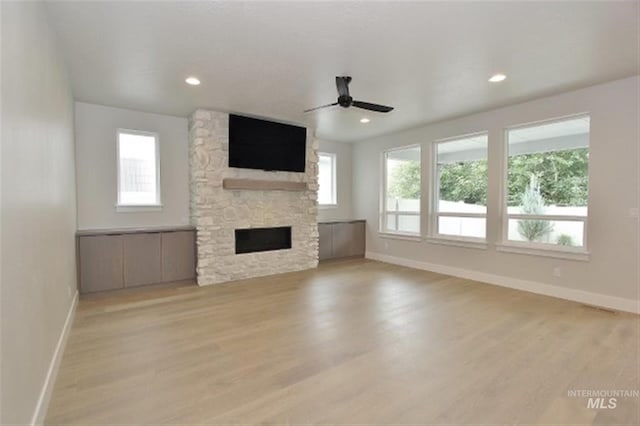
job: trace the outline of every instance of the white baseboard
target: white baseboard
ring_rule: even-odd
[[[640,314],[640,301],[595,293],[547,284],[480,272],[454,267],[402,258],[374,252],[366,252],[366,258],[416,269],[424,270],[495,285],[563,299],[590,305],[621,311]]]
[[[69,308],[65,322],[57,343],[43,386],[40,393],[34,414],[31,421],[31,426],[42,425],[44,422],[48,406],[64,351],[75,313],[78,301],[78,292],[76,291],[71,304]]]

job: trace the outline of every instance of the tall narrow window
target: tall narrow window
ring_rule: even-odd
[[[331,153],[318,153],[318,180],[319,184],[318,197],[318,201],[319,205],[330,206],[337,204],[336,185],[336,155]]]
[[[512,128],[507,131],[508,159],[507,164],[506,219],[504,225],[504,240],[516,245],[542,248],[552,247],[569,251],[584,250],[586,246],[590,117],[585,115],[538,124]]]
[[[414,146],[387,151],[383,155],[384,167],[383,196],[381,226],[382,232],[413,235],[420,235],[421,162],[419,146]]]
[[[118,130],[118,206],[160,206],[160,194],[159,161],[158,154],[158,139],[155,133],[124,130]]]
[[[452,239],[459,239],[482,240],[486,239],[487,189],[487,154],[488,138],[486,133],[435,142],[434,191],[433,236]]]

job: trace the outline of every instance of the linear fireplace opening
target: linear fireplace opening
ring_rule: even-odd
[[[273,227],[269,228],[261,228],[235,229],[235,253],[237,254],[287,249],[291,249],[291,227]]]

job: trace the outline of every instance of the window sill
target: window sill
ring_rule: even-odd
[[[439,236],[437,237],[430,237],[426,238],[427,243],[435,244],[453,246],[467,248],[480,249],[485,250],[488,248],[488,244],[484,241],[479,241],[467,239],[459,238],[461,239],[451,238],[447,238]]]
[[[504,244],[497,244],[496,247],[497,251],[510,253],[530,255],[562,259],[588,262],[590,259],[590,253],[587,251],[573,251],[551,248],[542,248],[526,246],[522,246],[517,244],[502,243]]]
[[[322,210],[329,209],[335,209],[339,206],[336,204],[318,204],[318,209]]]
[[[116,212],[121,213],[126,213],[147,212],[153,212],[162,211],[164,205],[160,204],[156,204],[152,205],[116,205]]]
[[[416,242],[421,242],[422,238],[420,235],[414,234],[397,233],[387,232],[379,232],[378,234],[380,238],[395,239]]]

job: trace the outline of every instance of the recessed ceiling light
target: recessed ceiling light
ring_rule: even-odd
[[[506,79],[506,75],[502,74],[496,74],[492,76],[491,76],[488,81],[491,82],[500,82]]]
[[[185,79],[185,82],[190,85],[194,85],[195,86],[200,84],[200,80],[198,78],[194,77],[189,77]]]
[[[365,118],[360,119],[360,122],[365,124],[370,122],[370,119],[369,119],[365,117]]]

